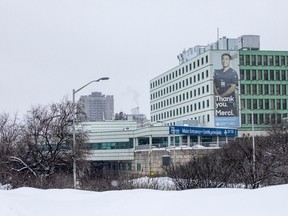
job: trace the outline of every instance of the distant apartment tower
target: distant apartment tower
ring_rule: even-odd
[[[113,95],[105,95],[100,92],[93,92],[89,95],[81,96],[78,102],[87,116],[87,120],[90,121],[97,121],[112,120],[114,115],[114,99]]]

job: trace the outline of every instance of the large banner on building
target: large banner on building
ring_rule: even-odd
[[[215,127],[240,127],[239,108],[239,94],[240,90],[239,79],[239,51],[221,51],[217,50],[216,52],[213,52],[213,67],[214,71],[213,80],[214,84],[213,85],[214,91]]]

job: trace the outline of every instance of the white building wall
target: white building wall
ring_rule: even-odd
[[[151,122],[152,124],[160,121],[165,123],[167,125],[174,125],[178,120],[199,119],[199,124],[202,126],[214,126],[213,121],[214,112],[213,105],[214,101],[213,92],[213,75],[212,66],[210,62],[211,51],[206,51],[198,56],[158,76],[150,81],[150,96]]]

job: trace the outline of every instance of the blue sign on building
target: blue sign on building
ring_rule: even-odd
[[[170,126],[169,129],[169,134],[181,135],[203,136],[224,136],[233,137],[238,136],[238,131],[237,129],[219,128],[212,128],[198,127],[180,126]]]

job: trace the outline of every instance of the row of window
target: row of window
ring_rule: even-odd
[[[247,108],[247,109],[262,110],[286,110],[287,108],[287,99],[241,99],[241,106]]]
[[[130,142],[115,142],[99,143],[87,143],[85,144],[88,150],[102,150],[119,149],[129,149],[133,148],[133,142],[131,138]]]
[[[162,96],[166,96],[165,95],[181,89],[181,88],[185,88],[186,86],[194,84],[198,81],[200,81],[204,80],[204,79],[209,77],[209,72],[210,71],[206,70],[206,77],[204,72],[198,74],[193,76],[193,80],[192,77],[192,76],[176,83],[170,85],[165,88],[162,89],[152,93],[150,96],[150,99],[156,99]]]
[[[259,66],[288,66],[288,56],[280,55],[250,55],[246,54],[244,55],[240,55],[240,65],[244,65]]]
[[[154,122],[158,121],[165,120],[168,118],[171,118],[182,115],[183,114],[191,113],[191,112],[207,108],[211,107],[210,106],[210,102],[211,101],[208,100],[204,101],[188,105],[171,110],[167,111],[154,115],[151,116],[152,121]]]
[[[253,116],[253,123],[256,124],[264,125],[279,124],[281,123],[283,118],[287,116],[287,114],[274,113],[270,114],[265,114],[259,113],[261,114],[254,113]],[[241,124],[243,125],[252,124],[252,115],[251,113],[249,114],[241,114]]]
[[[152,89],[165,83],[166,82],[167,82],[174,79],[175,78],[182,75],[195,69],[208,63],[208,55],[206,55],[205,58],[203,57],[200,59],[193,61],[193,63],[190,63],[186,65],[184,65],[180,68],[176,69],[175,71],[171,72],[170,73],[165,75],[157,80],[150,83],[150,88]]]
[[[265,80],[280,81],[287,80],[287,70],[242,70],[241,68],[240,72],[240,76],[241,80]]]
[[[118,170],[131,171],[132,169],[132,163],[126,162],[111,161],[107,161],[105,162],[101,162],[101,166],[103,169],[104,170]]]
[[[154,111],[172,105],[177,104],[183,101],[191,99],[191,98],[199,96],[203,94],[209,93],[209,85],[206,85],[206,87],[204,86],[200,87],[197,89],[192,90],[188,92],[185,92],[181,94],[175,96],[168,99],[165,99],[161,101],[154,103],[151,106],[151,111]]]
[[[251,94],[252,95],[287,95],[287,85],[285,84],[250,84],[241,84],[241,94],[247,95]]]

